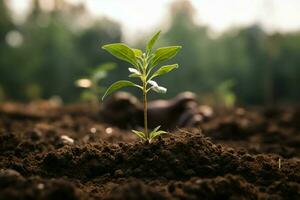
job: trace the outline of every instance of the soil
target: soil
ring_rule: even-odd
[[[29,199],[63,200],[93,199],[192,199],[300,199],[300,108],[278,108],[274,109],[248,108],[237,108],[230,110],[217,109],[211,117],[205,119],[198,127],[186,129],[178,129],[169,134],[159,138],[152,143],[142,142],[127,130],[122,130],[108,124],[102,123],[99,119],[99,106],[85,103],[62,106],[47,102],[37,102],[28,104],[6,103],[0,105],[0,200]]]

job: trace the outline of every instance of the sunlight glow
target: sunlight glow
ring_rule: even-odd
[[[92,82],[88,79],[80,79],[75,82],[75,83],[78,87],[85,88],[90,88],[92,86]]]
[[[268,31],[281,31],[283,32],[300,30],[300,0],[190,0],[197,11],[196,23],[207,25],[214,31],[221,32],[226,30],[231,27],[246,26],[255,23],[259,23]],[[84,3],[91,14],[96,17],[108,17],[120,23],[124,32],[126,37],[130,37],[139,38],[139,36],[165,25],[168,20],[169,5],[176,0],[153,0],[149,1],[133,0],[65,0],[72,3]],[[30,8],[30,2],[33,0],[10,0],[9,2],[17,15],[20,15]],[[52,0],[42,0],[45,1],[54,1]]]

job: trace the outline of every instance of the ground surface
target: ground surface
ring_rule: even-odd
[[[142,143],[131,133],[100,122],[98,118],[99,108],[88,104],[83,104],[60,107],[54,104],[44,102],[24,105],[8,103],[0,105],[0,200],[12,199],[66,199],[194,199],[300,199],[300,109],[270,109],[266,110],[258,109],[245,110],[240,108],[230,111],[219,111],[202,123],[199,128],[178,130],[150,144]]]

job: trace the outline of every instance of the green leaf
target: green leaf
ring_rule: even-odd
[[[159,126],[155,128],[150,134],[150,139],[153,139],[158,136],[164,134],[168,132],[160,130],[158,129],[162,126]]]
[[[133,73],[128,76],[131,78],[137,78],[141,77],[141,75],[134,73]]]
[[[169,65],[163,66],[156,71],[152,76],[152,78],[162,75],[171,71],[174,69],[178,68],[178,64],[172,64],[174,65]]]
[[[106,91],[102,98],[102,100],[108,95],[115,91],[116,90],[121,89],[121,88],[130,86],[139,87],[139,88],[141,87],[129,81],[123,80],[119,81],[118,81],[112,84]]]
[[[106,62],[108,63],[101,64],[96,67],[93,72],[95,73],[99,71],[108,71],[112,70],[117,67],[117,64],[112,62]]]
[[[176,55],[181,48],[181,46],[171,46],[167,47],[164,47],[157,49],[152,60],[152,68],[156,66],[158,64],[162,62],[170,59]]]
[[[153,139],[160,135],[168,133],[168,132],[160,130],[158,131],[157,131],[153,133],[150,135],[150,139]]]
[[[154,128],[150,134],[151,137],[151,134],[156,133],[154,132],[158,131],[161,126],[156,126],[158,127]]]
[[[121,60],[126,61],[134,65],[136,64],[136,60],[134,51],[126,45],[121,43],[113,43],[115,44],[110,44],[102,46],[102,48]]]
[[[136,57],[140,57],[143,53],[141,50],[137,49],[131,48],[133,51]]]
[[[93,81],[96,83],[101,80],[107,77],[108,71],[112,70],[117,67],[116,63],[109,62],[107,63],[106,63],[99,65],[94,69],[89,72],[92,75],[90,76],[92,80]]]
[[[107,72],[105,71],[98,71],[97,73],[93,74],[92,78],[91,76],[92,81],[97,83],[101,80],[107,77]]]
[[[140,131],[132,130],[133,133],[136,134],[136,135],[144,140],[146,140],[146,137],[144,133]]]
[[[147,46],[147,51],[151,51],[152,49],[152,48],[157,40],[161,32],[162,31],[160,31],[156,33],[151,39],[148,43]]]

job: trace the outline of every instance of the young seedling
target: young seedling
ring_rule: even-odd
[[[181,48],[181,46],[170,46],[159,48],[153,51],[153,47],[158,38],[160,34],[160,31],[154,35],[148,43],[144,53],[141,50],[128,47],[126,44],[120,43],[108,44],[101,47],[119,59],[129,63],[133,66],[128,69],[130,73],[129,78],[136,78],[140,80],[140,85],[127,80],[121,80],[114,83],[109,87],[103,96],[102,100],[108,95],[114,91],[120,89],[124,87],[135,87],[141,90],[143,94],[144,116],[144,132],[140,131],[132,130],[132,132],[138,136],[143,140],[151,142],[151,140],[162,134],[168,133],[164,131],[159,130],[160,126],[157,127],[149,133],[148,129],[147,114],[147,95],[151,90],[160,93],[167,93],[167,88],[161,86],[155,81],[153,79],[169,72],[173,70],[178,67],[178,64],[166,65],[156,69],[159,64],[170,59],[176,55]]]
[[[76,86],[86,89],[81,93],[81,99],[86,100],[90,100],[94,102],[96,102],[100,94],[101,96],[105,90],[102,86],[101,81],[103,81],[107,76],[109,71],[114,69],[117,65],[114,63],[108,62],[110,63],[105,63],[100,65],[91,71],[89,72],[89,76],[86,78],[79,79],[75,81]]]

